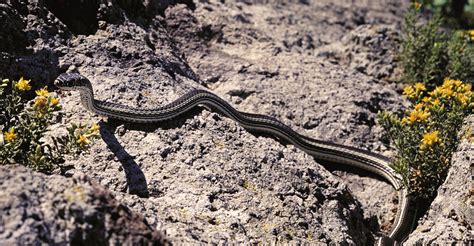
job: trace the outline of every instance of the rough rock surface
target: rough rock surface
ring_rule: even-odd
[[[178,1],[121,1],[86,1],[79,6],[73,4],[57,5],[64,1],[27,1],[12,0],[1,6],[0,20],[8,20],[8,29],[0,30],[4,43],[0,44],[0,77],[16,78],[22,76],[32,78],[36,88],[49,83],[61,72],[77,71],[91,79],[98,99],[144,108],[156,107],[170,102],[192,88],[206,88],[218,94],[240,110],[277,117],[301,133],[313,137],[389,154],[378,138],[381,129],[375,125],[375,116],[378,110],[401,110],[406,102],[399,97],[397,85],[386,82],[397,75],[392,55],[403,8],[394,3],[350,6],[321,1],[280,4],[254,4],[250,1]],[[66,174],[84,173],[111,191],[118,200],[144,216],[152,227],[164,232],[175,243],[237,242],[288,242],[369,244],[390,227],[396,211],[395,192],[388,184],[371,178],[342,173],[332,174],[304,152],[270,138],[250,134],[228,118],[203,110],[195,110],[185,117],[158,125],[133,125],[110,121],[101,122],[101,141],[94,145],[89,154],[66,161],[75,167]],[[97,121],[98,117],[87,112],[80,104],[77,93],[62,93],[63,123]],[[51,128],[56,132],[64,131],[61,125]],[[18,46],[10,45],[15,38],[21,41]],[[83,15],[74,16],[79,7]]]
[[[467,118],[464,130],[468,132],[460,144],[457,151],[453,156],[450,169],[446,181],[439,187],[437,196],[431,205],[427,214],[420,220],[417,228],[410,236],[407,242],[407,245],[421,244],[425,245],[434,244],[459,244],[470,245],[474,240],[474,189],[474,131],[474,114]]]
[[[144,218],[117,201],[110,192],[98,185],[93,183],[83,174],[78,173],[72,178],[67,178],[55,175],[49,176],[34,172],[22,166],[0,166],[0,225],[0,241],[2,245],[63,244],[88,244],[97,245],[122,243],[129,244],[154,244],[158,245],[169,244],[162,234],[152,229]]]

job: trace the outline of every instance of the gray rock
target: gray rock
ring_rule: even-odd
[[[90,181],[84,174],[76,173],[72,179],[54,175],[49,176],[34,172],[22,166],[16,165],[0,166],[0,225],[0,242],[5,245],[58,244],[142,244],[165,245],[170,243],[161,233],[152,229],[143,217],[132,211],[115,199],[112,194],[102,187]]]
[[[413,245],[417,243],[425,245],[430,244],[463,244],[468,245],[474,241],[474,235],[473,231],[474,219],[473,191],[474,173],[474,146],[472,142],[473,134],[472,130],[474,126],[474,115],[470,115],[467,119],[463,130],[469,132],[462,140],[457,150],[453,155],[450,168],[445,182],[439,187],[437,196],[431,205],[426,215],[420,219],[419,224],[415,230],[410,236],[406,243],[409,245]]]

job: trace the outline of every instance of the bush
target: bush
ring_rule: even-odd
[[[474,21],[473,17],[474,11],[474,1],[470,0],[420,0],[426,8],[439,13],[446,19],[451,28],[469,28],[474,26]]]
[[[407,111],[402,118],[388,112],[379,113],[378,117],[380,123],[385,130],[386,136],[393,144],[397,151],[392,168],[403,177],[403,183],[413,197],[428,199],[433,198],[439,185],[444,181],[448,170],[452,154],[457,147],[459,141],[458,132],[465,116],[474,110],[474,95],[470,84],[463,83],[459,80],[445,79],[443,84],[428,93],[424,84],[420,83],[405,87],[404,94],[414,105]]]
[[[52,136],[48,138],[45,136],[51,124],[56,123],[57,115],[61,108],[59,100],[48,92],[46,87],[36,90],[34,94],[32,92],[32,87],[29,80],[21,79],[17,81],[2,80],[0,84],[0,164],[16,163],[25,165],[39,171],[48,173],[61,166],[57,165],[63,162],[65,154],[78,154],[87,149],[91,143],[90,140],[98,137],[98,133],[99,127],[94,123],[90,128],[83,125],[73,125],[67,128],[69,135],[61,136]],[[35,96],[32,102],[27,99]]]
[[[404,34],[401,50],[400,59],[403,70],[403,79],[407,82],[413,84],[417,82],[422,81],[431,89],[438,85],[446,77],[459,79],[463,81],[472,81],[474,74],[474,50],[471,38],[468,33],[461,31],[452,33],[450,38],[444,33],[439,30],[443,20],[440,15],[436,13],[433,18],[425,23],[418,23],[417,18],[420,11],[420,5],[414,4],[405,15]]]

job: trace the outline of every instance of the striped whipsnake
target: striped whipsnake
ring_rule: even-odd
[[[391,245],[403,242],[411,230],[414,218],[412,206],[406,190],[402,185],[400,178],[389,165],[390,159],[386,157],[360,149],[311,138],[301,135],[276,119],[269,116],[247,113],[238,111],[220,97],[208,91],[196,89],[189,92],[167,105],[153,109],[142,109],[101,101],[94,99],[93,89],[89,80],[78,73],[66,73],[59,76],[55,82],[56,86],[64,90],[79,90],[83,106],[93,112],[106,117],[136,123],[155,123],[178,117],[184,113],[198,106],[214,109],[236,121],[248,131],[266,133],[284,140],[294,145],[317,159],[351,166],[365,170],[385,178],[399,193],[399,206],[393,227],[387,236],[383,236],[378,240],[378,245]]]

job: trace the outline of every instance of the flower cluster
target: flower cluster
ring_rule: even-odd
[[[470,84],[457,80],[446,78],[442,84],[429,92],[423,83],[417,83],[404,88],[404,94],[414,105],[408,110],[401,119],[392,113],[385,112],[379,113],[379,121],[384,128],[387,135],[397,150],[397,155],[391,167],[403,177],[404,184],[414,196],[426,198],[433,196],[437,188],[443,181],[448,169],[451,156],[459,141],[458,132],[465,116],[473,112],[474,106],[474,96]]]
[[[424,105],[420,103],[419,102],[409,114],[409,115],[401,120],[402,124],[409,124],[422,123],[426,123],[428,118],[430,115],[430,113],[427,107],[424,107]]]
[[[425,133],[421,141],[420,149],[424,149],[428,148],[432,146],[436,143],[440,142],[439,133],[440,132],[436,130],[436,131]]]
[[[40,87],[21,77],[18,81],[12,81],[5,79],[0,81],[0,164],[16,163],[25,165],[39,171],[46,172],[50,172],[57,168],[61,168],[59,164],[64,161],[64,155],[72,153],[78,154],[88,149],[91,143],[93,138],[97,138],[99,134],[99,127],[96,123],[89,127],[81,125],[66,128],[69,134],[59,136],[48,134],[48,127],[52,124],[57,123],[59,111],[61,107],[58,99],[44,87],[37,89],[34,94],[30,92],[33,88]],[[35,94],[34,98],[30,97]]]
[[[43,88],[35,91],[36,95],[37,95],[35,99],[34,100],[33,108],[36,113],[37,117],[42,118],[51,113],[60,109],[59,100],[58,98],[51,96],[47,90],[47,86]]]
[[[473,94],[471,90],[472,89],[470,84],[464,84],[463,81],[446,78],[442,86],[437,87],[433,90],[427,93],[426,92],[426,87],[421,83],[417,83],[412,86],[408,86],[404,88],[404,95],[413,102],[419,102],[415,105],[413,110],[408,112],[408,115],[401,120],[401,123],[411,125],[417,123],[427,123],[428,119],[432,114],[441,110],[446,110],[446,107],[453,107],[457,106],[463,108],[472,107],[473,99]]]
[[[429,93],[430,97],[425,98],[422,100],[433,103],[436,101],[441,102],[442,99],[445,103],[452,102],[453,97],[457,103],[462,107],[467,107],[472,101],[473,94],[471,90],[472,89],[470,84],[465,84],[459,80],[454,80],[446,78],[442,86],[437,87]],[[434,104],[440,104],[436,103]]]
[[[78,144],[81,149],[86,149],[89,145],[91,142],[90,140],[91,138],[99,136],[100,127],[97,123],[93,123],[91,127],[87,128],[81,127],[77,128],[74,132],[75,132],[76,143]]]
[[[404,88],[403,94],[408,98],[410,99],[414,99],[419,97],[423,91],[427,90],[426,89],[425,85],[422,83],[418,82],[411,86],[411,85]]]

